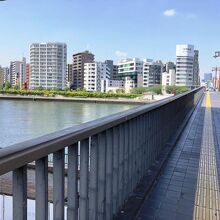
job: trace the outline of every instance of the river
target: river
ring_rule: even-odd
[[[123,104],[86,103],[72,102],[30,101],[15,100],[0,100],[0,149],[16,143],[33,138],[56,131],[65,128],[83,123],[89,121],[118,112],[127,110],[136,106],[133,105]]]

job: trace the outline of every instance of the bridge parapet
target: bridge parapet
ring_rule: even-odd
[[[23,220],[27,219],[27,167],[29,163],[35,162],[36,186],[36,219],[48,219],[48,158],[52,153],[53,159],[53,219],[64,219],[64,207],[67,206],[67,219],[111,219],[115,216],[142,178],[146,172],[159,155],[163,148],[184,120],[186,116],[194,107],[203,95],[204,88],[199,88],[189,92],[154,103],[134,108],[127,111],[112,115],[63,130],[28,141],[10,146],[0,150],[0,175],[13,171],[13,219]],[[67,190],[67,196],[65,199],[65,190]],[[67,151],[67,158],[65,161],[65,154]],[[67,184],[65,184],[65,175],[67,180]]]

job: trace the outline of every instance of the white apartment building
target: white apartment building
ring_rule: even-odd
[[[110,71],[106,63],[100,62],[94,62],[90,63],[85,63],[84,66],[84,89],[87,91],[102,92],[106,92],[107,82],[110,78]]]
[[[14,86],[16,85],[20,87],[21,89],[25,81],[26,73],[26,58],[23,58],[22,61],[14,61],[10,62],[9,75],[10,76],[9,80],[11,85]]]
[[[143,73],[143,61],[137,58],[132,58],[134,59],[128,58],[127,58],[120,60],[120,61],[117,66],[118,66],[118,79],[122,80],[126,80],[124,79],[127,78],[127,81],[131,81],[133,83],[129,84],[133,86],[133,87],[137,87],[138,75]]]
[[[196,74],[194,77],[194,58],[195,54],[194,47],[193,45],[185,44],[181,45],[177,45],[176,48],[176,85],[179,86],[186,86],[191,87],[195,85],[194,81],[197,81],[193,79],[195,78],[196,79],[199,72],[195,73]],[[198,57],[197,55],[197,60],[196,65],[198,65]],[[199,68],[197,67],[196,69],[198,70]]]
[[[169,69],[169,72],[163,72],[162,75],[162,86],[174,86],[176,82],[176,74],[175,69]]]
[[[4,83],[9,82],[10,82],[10,72],[8,67],[3,67],[2,70],[3,68],[4,79]]]
[[[1,87],[4,83],[4,74],[3,69],[0,65],[0,85]]]
[[[31,44],[30,49],[30,90],[38,87],[42,87],[45,89],[53,89],[57,88],[60,89],[64,89],[65,85],[65,80],[67,64],[67,45],[64,43],[54,43],[48,42],[50,43],[35,43]]]
[[[143,69],[143,84],[142,82],[143,87],[147,87],[152,86],[159,85],[161,84],[161,80],[163,67],[163,63],[161,61],[157,61],[155,62],[151,59],[146,59],[144,60]]]

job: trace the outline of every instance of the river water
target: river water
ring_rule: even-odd
[[[136,106],[132,105],[124,104],[79,103],[77,102],[56,102],[34,101],[10,100],[0,100],[0,149],[10,145],[26,140],[46,134],[65,128],[83,123],[89,121],[118,112],[127,110]]]

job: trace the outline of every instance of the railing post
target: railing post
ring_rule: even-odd
[[[105,219],[108,220],[112,219],[113,211],[112,212],[113,206],[113,197],[112,193],[113,191],[112,187],[113,187],[113,166],[113,129],[108,129],[106,132],[107,141],[106,146],[106,184],[106,215]]]
[[[97,200],[98,186],[98,159],[99,161],[98,154],[98,137],[99,136],[95,135],[91,137],[90,157],[90,164],[89,183],[89,219],[94,220],[98,219],[97,218],[97,209],[98,204]]]
[[[67,205],[68,203],[67,212],[67,219],[70,220],[78,220],[78,212],[79,202],[78,195],[79,197],[78,190],[78,177],[79,179],[78,170],[78,142],[68,147],[68,173],[67,196]]]
[[[47,220],[48,218],[48,157],[44,157],[36,161],[36,174],[35,172],[36,178],[36,201],[35,212],[36,220],[40,220],[44,219]]]
[[[118,198],[119,203],[119,207],[121,207],[123,203],[124,193],[124,139],[125,141],[124,132],[124,128],[123,124],[120,124],[119,129],[119,184],[118,182],[119,187]]]
[[[119,170],[119,128],[118,126],[113,128],[113,214],[116,214],[118,210],[119,205],[117,204],[119,203],[118,198],[118,194],[119,190],[118,186],[119,180],[119,174],[118,176]]]
[[[124,129],[124,184],[123,189],[124,187],[123,193],[124,191],[123,200],[124,202],[127,198],[129,194],[129,187],[128,189],[129,181],[128,183],[129,179],[129,148],[128,139],[129,131],[128,122],[126,122],[123,127]]]
[[[20,220],[27,220],[27,166],[23,166],[13,171],[13,219]]]
[[[106,133],[105,131],[103,132],[98,134],[98,159],[99,157],[98,164],[98,204],[98,219],[105,219],[105,214],[106,192]]]
[[[128,128],[129,132],[128,131],[128,135],[127,139],[128,137],[129,153],[129,177],[128,181],[129,187],[128,186],[129,190],[129,194],[130,193],[132,192],[134,187],[133,180],[133,170],[134,164],[133,147],[134,147],[133,144],[133,120],[129,120],[128,124]]]
[[[81,141],[80,142],[80,189],[79,208],[79,219],[82,220],[87,220],[88,218],[88,184],[89,166],[88,168],[89,160],[89,138],[88,138]]]
[[[58,151],[53,154],[53,219],[56,220],[64,219],[64,149]]]

